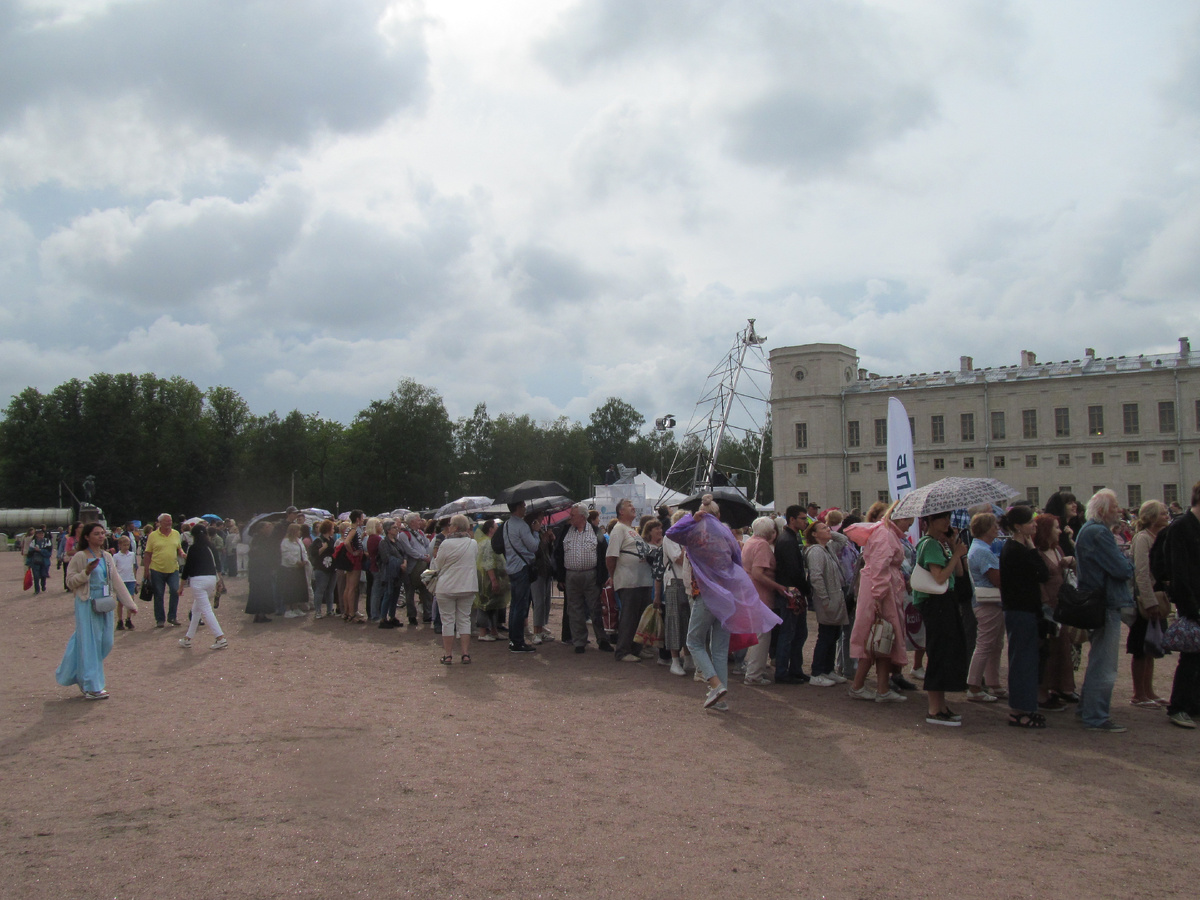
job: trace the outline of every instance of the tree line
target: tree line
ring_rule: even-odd
[[[91,475],[95,484],[94,500],[112,521],[152,518],[162,512],[245,517],[294,503],[337,511],[355,508],[376,512],[397,507],[432,508],[464,494],[493,496],[504,487],[529,478],[560,480],[576,498],[589,497],[610,463],[632,466],[663,480],[679,448],[673,432],[643,428],[646,419],[624,400],[609,397],[583,424],[564,417],[539,423],[526,415],[491,415],[482,403],[470,415],[451,421],[438,391],[407,378],[386,398],[372,401],[347,424],[296,411],[255,416],[235,389],[219,386],[203,390],[183,377],[161,378],[151,374],[97,374],[85,381],[72,379],[44,394],[31,386],[13,396],[0,423],[0,507],[49,507],[83,494],[83,481]],[[759,443],[748,438],[724,445],[720,462],[739,468],[755,468]],[[770,448],[768,435],[758,499],[770,499]],[[691,481],[669,486],[687,491]]]

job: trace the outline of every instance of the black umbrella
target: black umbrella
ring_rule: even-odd
[[[550,497],[569,496],[569,491],[565,486],[556,481],[543,481],[529,480],[505,489],[498,494],[495,501],[498,504],[508,504]]]
[[[731,529],[747,527],[758,517],[759,513],[753,504],[743,495],[735,489],[718,487],[708,491],[692,495],[679,504],[679,508],[691,511],[697,511],[704,493],[711,493],[720,511],[721,521]]]

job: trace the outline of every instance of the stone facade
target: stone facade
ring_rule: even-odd
[[[975,369],[971,357],[961,357],[959,370],[884,377],[860,369],[856,350],[839,344],[814,344],[777,348],[770,352],[775,498],[777,510],[795,502],[864,509],[886,495],[886,427],[888,398],[893,395],[903,402],[912,423],[918,485],[953,475],[999,478],[1040,506],[1054,491],[1068,489],[1084,500],[1101,486],[1115,489],[1122,503],[1133,508],[1150,499],[1189,501],[1191,486],[1200,479],[1200,353],[1193,355],[1187,338],[1181,338],[1178,354],[1099,358],[1090,349],[1081,359],[1040,364],[1032,352],[1022,351],[1020,365]]]

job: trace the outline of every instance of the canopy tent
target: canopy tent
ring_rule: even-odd
[[[676,507],[686,499],[688,495],[670,489],[658,482],[647,474],[640,472],[632,478],[632,484],[643,488],[646,501],[653,506],[664,504],[670,507]],[[581,502],[591,505],[595,505],[596,497],[594,496]]]

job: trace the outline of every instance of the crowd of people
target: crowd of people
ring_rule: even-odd
[[[720,504],[707,495],[696,512],[664,509],[639,517],[631,500],[618,502],[615,519],[601,525],[597,511],[579,504],[552,518],[510,503],[508,519],[369,517],[354,509],[345,520],[310,521],[295,508],[242,534],[235,522],[197,523],[181,532],[167,513],[146,529],[76,525],[56,543],[44,530],[32,529],[23,547],[37,593],[44,590],[56,548],[65,589],[74,593],[76,627],[56,676],[60,684],[77,684],[88,699],[107,698],[102,667],[116,631],[133,629],[138,597],[152,603],[156,628],[176,626],[181,578],[190,590],[191,612],[181,647],[191,648],[201,623],[210,631],[213,651],[230,646],[216,615],[226,577],[248,577],[246,612],[255,624],[310,616],[387,629],[428,625],[442,637],[441,665],[472,664],[471,641],[506,641],[512,654],[536,653],[539,645],[562,641],[580,655],[593,646],[621,663],[660,664],[673,675],[704,682],[704,709],[726,710],[731,674],[754,686],[846,686],[849,698],[878,704],[903,703],[923,689],[927,724],[959,728],[964,716],[948,704],[952,694],[973,705],[1007,702],[1009,726],[1044,729],[1052,715],[1072,708],[1085,729],[1103,734],[1124,732],[1111,713],[1122,633],[1131,667],[1133,709],[1164,710],[1171,725],[1191,729],[1200,713],[1200,652],[1180,651],[1169,701],[1155,693],[1154,671],[1172,609],[1184,623],[1200,623],[1200,482],[1186,511],[1148,500],[1136,511],[1121,509],[1112,490],[1098,490],[1083,506],[1069,493],[1054,494],[1041,511],[1026,503],[940,512],[921,518],[913,541],[914,521],[881,502],[864,512],[791,506],[780,516],[760,515],[745,530],[725,526]],[[1102,596],[1103,623],[1086,631],[1056,621],[1057,606],[1067,594]],[[550,610],[556,595],[564,601],[560,636],[549,633]],[[805,672],[810,620],[817,630]]]

